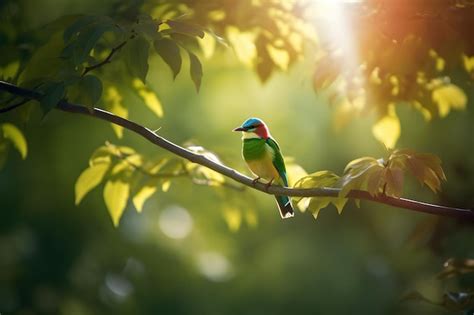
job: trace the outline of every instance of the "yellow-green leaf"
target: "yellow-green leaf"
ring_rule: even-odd
[[[236,27],[227,27],[227,37],[232,46],[239,61],[248,66],[252,66],[255,59],[257,55],[257,51],[254,42],[255,38],[255,34],[251,32],[242,32]]]
[[[239,209],[232,207],[226,207],[223,213],[224,219],[226,222],[229,228],[232,232],[234,232],[238,231],[241,225],[242,221],[242,213]]]
[[[284,49],[277,48],[272,45],[267,45],[266,47],[269,55],[274,63],[282,70],[285,71],[287,70],[289,65],[290,59],[289,52]]]
[[[300,179],[308,175],[308,174],[304,169],[303,167],[297,164],[290,158],[285,158],[285,161],[288,178],[289,186],[294,186],[295,183]]]
[[[310,174],[299,179],[294,185],[295,188],[307,188],[328,187],[332,187],[334,183],[336,183],[339,178],[339,176],[330,171],[319,171],[314,173]]]
[[[338,214],[341,214],[346,203],[347,203],[348,199],[346,198],[331,198],[331,201],[336,208],[338,212]]]
[[[156,93],[147,87],[138,79],[134,79],[133,81],[133,85],[139,95],[143,100],[145,104],[156,116],[161,117],[163,116],[163,108],[161,103]]]
[[[17,127],[12,124],[8,123],[3,123],[1,127],[3,133],[3,137],[11,141],[14,146],[19,152],[21,155],[23,159],[25,159],[27,155],[27,143],[22,133]]]
[[[104,188],[103,195],[105,202],[107,208],[111,216],[114,226],[118,226],[121,217],[126,206],[129,195],[130,188],[129,184],[122,179],[117,179],[113,180],[109,180],[106,184]]]
[[[164,182],[163,180],[162,186],[162,190],[163,192],[167,192],[169,190],[171,183],[171,181],[169,180],[165,180]]]
[[[77,180],[75,184],[75,204],[78,205],[81,201],[85,195],[98,185],[99,185],[107,171],[109,167],[109,163],[98,163],[91,166],[83,171]]]
[[[308,208],[311,212],[314,218],[317,219],[317,218],[319,214],[320,210],[328,206],[331,201],[331,198],[327,197],[315,197],[311,198],[309,203]]]
[[[400,122],[395,110],[395,106],[392,102],[388,107],[388,111],[387,115],[378,120],[372,128],[372,132],[374,136],[377,140],[381,142],[388,148],[394,148],[397,141],[400,136],[401,131]]]
[[[119,116],[124,118],[128,118],[128,110],[122,103],[122,97],[118,90],[115,86],[110,86],[106,88],[104,100],[106,109]],[[123,138],[123,127],[119,126],[115,124],[111,124],[112,127],[118,138]]]
[[[465,110],[467,102],[467,97],[463,90],[457,86],[453,84],[449,84],[434,89],[432,93],[432,100],[438,104],[439,113],[440,117],[444,117],[449,114],[451,109],[458,110]]]
[[[155,180],[151,180],[142,186],[134,196],[132,200],[133,203],[135,207],[139,213],[143,210],[143,206],[146,201],[156,192],[157,188],[157,181]]]

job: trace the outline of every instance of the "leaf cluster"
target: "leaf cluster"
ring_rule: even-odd
[[[340,189],[339,197],[320,197],[302,198],[296,199],[299,205],[302,210],[310,209],[316,219],[320,210],[332,203],[337,209],[339,214],[342,212],[351,191],[356,190],[369,192],[373,196],[385,195],[398,198],[402,195],[405,177],[406,172],[418,180],[421,185],[426,185],[435,193],[441,190],[441,182],[446,179],[444,172],[441,166],[441,160],[436,156],[432,154],[420,153],[410,149],[398,149],[391,152],[386,159],[382,158],[378,159],[371,157],[364,157],[356,159],[348,163],[341,177],[329,171],[320,171],[303,177],[294,184],[294,188],[312,188],[331,187]]]
[[[217,186],[228,185],[222,175],[202,166],[178,158],[162,157],[154,159],[147,158],[129,147],[115,145],[108,143],[96,149],[89,160],[89,165],[80,175],[75,184],[75,204],[79,204],[87,194],[100,184],[104,182],[103,195],[106,206],[116,227],[130,199],[137,212],[141,212],[146,201],[158,191],[167,192],[174,178],[190,178],[194,184],[209,186]],[[198,146],[192,146],[187,147],[192,151],[219,162],[216,155]],[[239,190],[239,186],[229,186]]]

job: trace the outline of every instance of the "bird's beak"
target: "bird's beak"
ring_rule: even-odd
[[[234,132],[241,131],[246,131],[246,128],[240,127],[236,127],[238,128],[233,129]]]

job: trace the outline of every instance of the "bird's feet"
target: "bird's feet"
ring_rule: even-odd
[[[261,177],[260,176],[258,177],[253,180],[252,181],[252,185],[255,187],[257,183]]]
[[[266,185],[266,188],[265,189],[267,193],[274,180],[273,177]]]

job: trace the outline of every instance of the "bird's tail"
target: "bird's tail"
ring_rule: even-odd
[[[287,196],[275,196],[279,209],[281,217],[284,219],[293,217],[294,215],[294,210],[292,206],[290,198]]]

